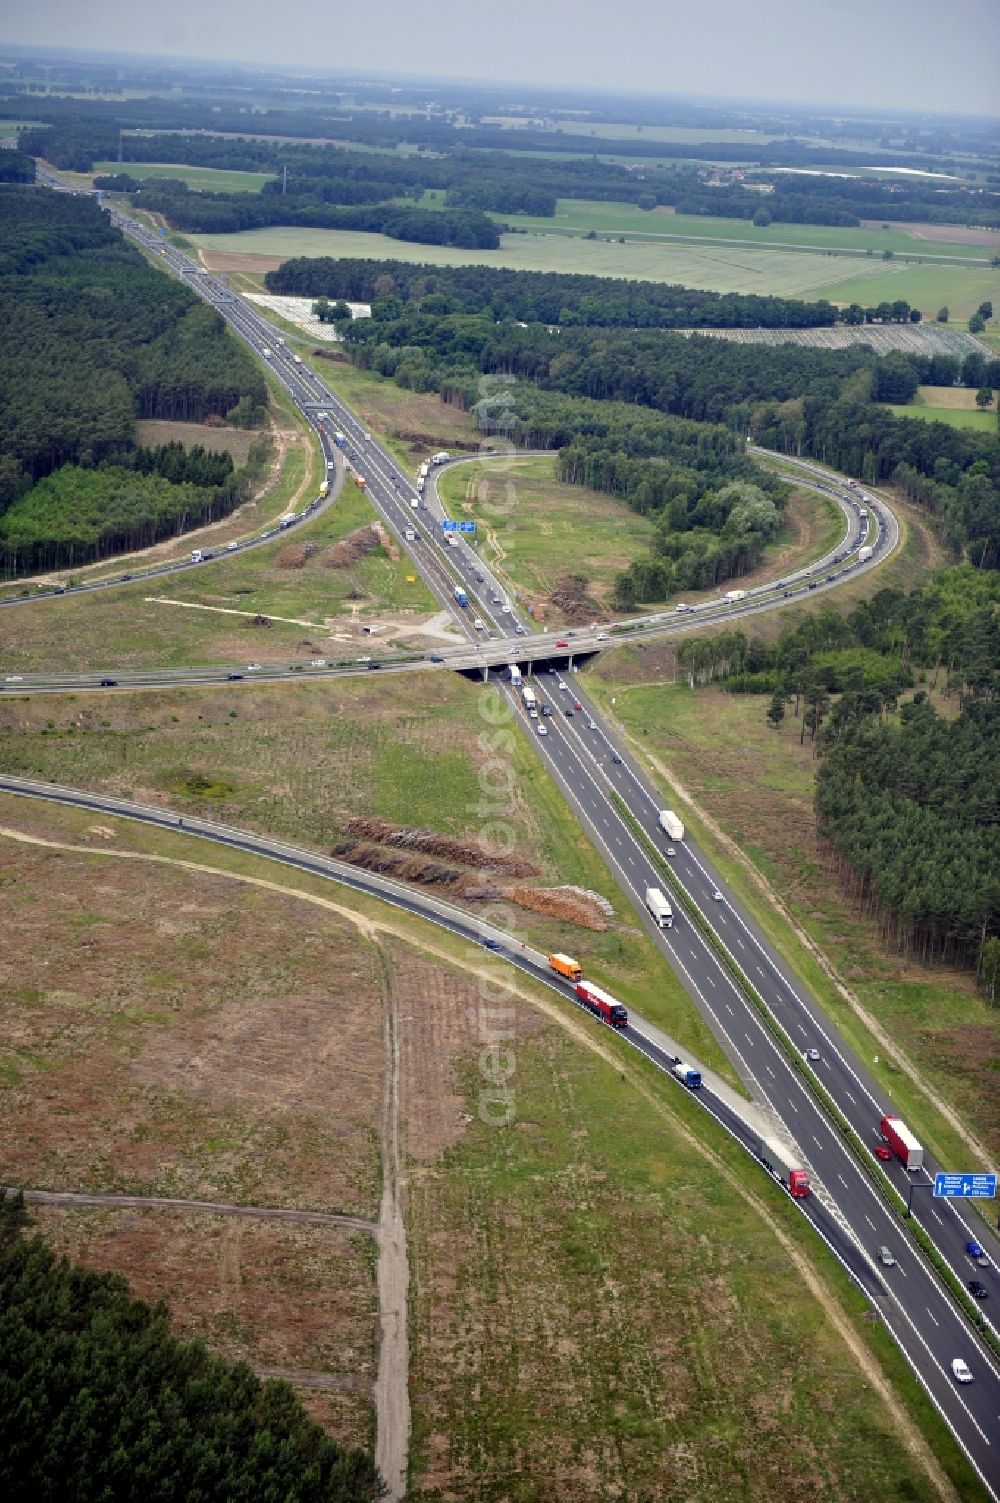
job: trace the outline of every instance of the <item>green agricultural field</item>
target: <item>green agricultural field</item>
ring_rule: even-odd
[[[935,260],[956,258],[983,263],[989,260],[989,248],[955,241],[922,240],[911,231],[898,227],[886,229],[815,226],[779,223],[756,229],[749,220],[678,214],[667,208],[645,211],[633,205],[602,201],[559,199],[554,218],[519,215],[493,215],[505,224],[548,233],[586,233],[592,228],[599,234],[635,234],[649,238],[664,237],[739,244],[753,249],[766,248],[851,252],[862,255],[870,248],[879,258],[884,250]]]
[[[564,119],[558,123],[557,132],[568,135],[591,135],[610,140],[643,140],[692,144],[706,142],[745,144],[760,146],[783,138],[746,129],[727,129],[711,130],[703,128],[663,125],[643,125],[609,122],[598,122],[588,119]],[[508,128],[514,133],[509,149],[516,150],[516,132],[524,126],[523,118],[514,116],[483,116],[483,125],[497,125]]]
[[[554,455],[504,463],[468,464],[444,471],[438,488],[450,516],[473,518],[477,524],[477,545],[485,561],[506,581],[517,596],[536,605],[548,601],[562,576],[583,575],[594,602],[603,604],[618,573],[648,552],[654,531],[653,525],[616,498],[579,486],[565,484],[556,479],[557,461]],[[546,604],[545,620],[575,619]]]
[[[997,272],[984,269],[908,267],[882,262],[881,258],[851,260],[855,273],[850,283],[843,282],[845,259],[816,252],[688,243],[683,241],[587,240],[576,235],[551,233],[504,235],[499,250],[485,250],[411,244],[368,232],[274,227],[231,234],[187,237],[209,256],[220,255],[228,271],[238,255],[246,255],[253,270],[260,270],[261,257],[277,262],[295,256],[385,258],[420,264],[445,265],[479,264],[529,270],[570,272],[678,284],[695,288],[874,304],[885,299],[906,298],[932,314],[944,302],[957,311],[971,311],[987,297],[1000,302]]]
[[[984,411],[979,409],[938,407],[916,401],[910,404],[886,404],[893,413],[900,417],[936,421],[958,428],[970,429],[994,435],[998,434],[998,421],[996,409]]]
[[[193,190],[227,192],[259,192],[265,183],[273,179],[274,174],[237,171],[173,164],[104,161],[95,163],[95,173],[99,175],[112,175],[121,172],[140,180],[165,178],[183,181]]]
[[[947,305],[956,319],[965,319],[985,300],[1000,301],[1000,268],[964,268],[956,266],[917,266],[876,261],[863,263],[869,270],[848,279],[828,282],[823,295],[834,302],[844,304],[855,302],[866,304],[886,300],[903,299],[922,310],[925,319],[933,318],[938,306]],[[831,261],[829,265],[844,270],[844,261]]]

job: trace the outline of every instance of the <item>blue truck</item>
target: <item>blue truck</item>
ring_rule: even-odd
[[[681,1083],[690,1089],[700,1089],[702,1082],[701,1072],[680,1059],[675,1059],[672,1072]]]
[[[462,587],[456,586],[454,590],[454,595],[457,602],[462,608],[467,607],[468,603],[468,597],[467,593]]]

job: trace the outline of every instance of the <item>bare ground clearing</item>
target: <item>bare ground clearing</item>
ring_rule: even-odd
[[[380,1010],[375,956],[341,923],[315,918],[302,927],[300,906],[290,899],[238,891],[229,879],[164,868],[145,869],[138,883],[123,862],[95,865],[86,856],[4,845],[6,929],[19,940],[0,955],[0,1034],[3,1038],[4,1111],[0,1116],[0,1156],[7,1179],[40,1188],[92,1190],[315,1209],[373,1217],[377,1198],[378,1104],[381,1092]]]

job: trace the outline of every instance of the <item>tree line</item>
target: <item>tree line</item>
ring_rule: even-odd
[[[509,320],[556,325],[642,328],[725,327],[808,327],[832,325],[837,319],[837,310],[829,303],[766,296],[698,291],[679,286],[579,274],[547,273],[477,265],[447,267],[360,258],[304,257],[290,259],[264,276],[268,292],[377,303],[375,313],[384,317],[410,309],[437,318],[456,313],[488,315],[493,321]]]
[[[246,1363],[231,1363],[211,1353],[201,1341],[180,1340],[171,1333],[171,1312],[163,1302],[152,1305],[133,1296],[121,1275],[96,1272],[57,1256],[38,1234],[31,1235],[23,1197],[0,1190],[0,1370],[3,1375],[3,1402],[0,1406],[0,1493],[11,1503],[87,1503],[94,1499],[154,1497],[161,1503],[227,1503],[236,1498],[281,1499],[283,1503],[363,1503],[385,1495],[372,1456],[363,1450],[343,1448],[309,1417],[289,1384],[260,1381]]]
[[[944,961],[974,968],[994,1001],[1000,977],[1000,578],[966,564],[941,570],[927,586],[907,594],[895,588],[883,588],[843,617],[831,604],[785,624],[774,643],[735,630],[686,640],[677,646],[677,664],[693,684],[722,679],[728,691],[769,695],[767,720],[777,731],[791,712],[802,743],[808,736],[821,758],[815,797],[819,828],[841,876],[890,943],[924,961]],[[944,719],[928,699],[936,692],[953,700],[959,713]],[[899,707],[907,689],[913,696]]]
[[[228,233],[274,225],[285,225],[367,231],[406,241],[476,248],[498,248],[501,239],[493,221],[479,211],[466,209],[423,209],[405,204],[383,203],[340,206],[325,203],[321,198],[241,193],[191,192],[184,183],[154,178],[131,196],[133,204],[148,212],[161,214],[174,229],[195,233]]]

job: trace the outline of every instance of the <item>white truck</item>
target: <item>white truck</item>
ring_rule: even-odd
[[[191,559],[192,563],[199,563],[203,561],[203,550],[199,549],[194,549],[191,553]]]
[[[858,551],[858,562],[861,563],[867,562],[873,556],[874,548],[869,545],[864,545]]]
[[[405,540],[411,542],[416,540],[416,534],[414,528],[410,527],[405,528],[404,536]]]
[[[511,683],[515,685],[520,685],[522,681],[522,674],[518,664],[509,664],[509,674]]]
[[[671,809],[661,809],[658,814],[658,822],[662,830],[673,840],[684,840],[684,825],[678,816]]]
[[[425,462],[421,464],[419,471],[419,478],[425,481],[429,473],[429,462]]]
[[[659,888],[652,887],[645,890],[645,905],[656,923],[661,929],[673,927],[673,915],[671,906],[664,894]]]
[[[416,489],[419,494],[423,494],[425,487],[425,478],[421,475],[416,482]]]
[[[452,456],[446,451],[440,451],[432,456],[430,463],[434,465],[439,465],[448,462]]]
[[[329,482],[325,478],[321,483],[319,489],[319,496],[325,498],[329,493]]]
[[[745,598],[747,594],[746,589],[735,589],[725,593],[724,597],[724,601],[728,603],[735,603]]]
[[[533,708],[537,708],[537,699],[534,691],[528,684],[522,684],[522,698],[526,708],[530,711]]]

